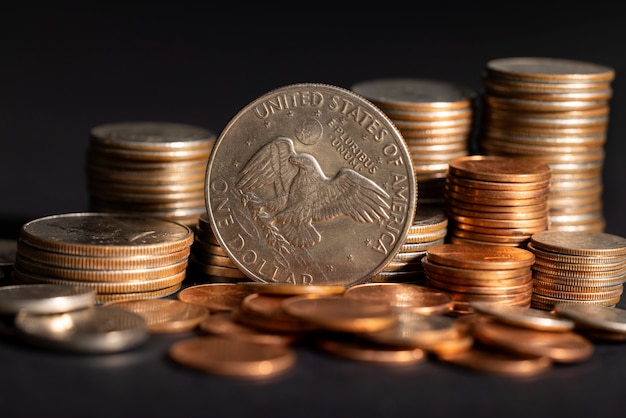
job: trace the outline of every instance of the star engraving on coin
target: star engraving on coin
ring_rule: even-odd
[[[399,250],[410,228],[417,202],[417,187],[409,151],[400,132],[386,115],[368,100],[347,89],[320,83],[301,83],[278,88],[261,96],[242,109],[225,127],[216,142],[208,162],[205,180],[205,195],[208,216],[217,240],[239,269],[253,280],[269,283],[347,285],[367,280],[381,270]]]

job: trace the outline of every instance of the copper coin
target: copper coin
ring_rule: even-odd
[[[381,301],[389,303],[394,308],[400,310],[407,310],[422,314],[439,314],[451,311],[453,307],[453,298],[448,293],[428,287],[414,284],[404,283],[366,283],[353,286],[346,290],[344,297],[353,298],[361,301],[365,303],[377,302]]]
[[[573,331],[560,331],[556,332],[543,330],[538,330],[506,324],[484,316],[474,326],[473,334],[476,339],[490,346],[515,353],[545,356],[558,363],[573,363],[588,360],[594,352],[594,345],[590,340]]]
[[[147,322],[149,331],[153,333],[173,333],[190,331],[196,328],[198,324],[208,316],[209,312],[207,308],[203,306],[172,299],[143,299],[139,300],[114,301],[105,303],[104,306],[114,306],[141,315]]]
[[[490,302],[473,301],[469,304],[476,312],[491,316],[497,320],[511,325],[540,330],[553,331],[570,331],[574,329],[575,322],[547,311],[526,307],[522,307]]]
[[[441,353],[437,356],[441,361],[476,371],[497,375],[510,376],[529,376],[536,375],[549,369],[553,363],[547,356],[527,355],[522,355],[501,351],[474,347],[468,350],[450,353]]]
[[[390,365],[410,365],[424,361],[427,357],[425,351],[419,348],[392,346],[381,344],[377,344],[370,341],[352,338],[345,336],[341,337],[336,335],[331,337],[322,335],[315,339],[315,346],[323,351],[339,357],[353,360]]]
[[[492,270],[515,269],[527,267],[531,267],[535,260],[534,254],[526,249],[513,247],[492,245],[456,244],[444,243],[432,247],[427,250],[427,258],[430,262],[452,267],[472,269]]]
[[[246,341],[218,336],[204,336],[184,340],[174,343],[169,350],[169,355],[172,360],[187,367],[209,373],[237,378],[244,378],[263,379],[277,376],[289,370],[295,365],[297,357],[295,352],[290,346],[283,344],[272,344]]]
[[[206,307],[212,312],[229,311],[239,306],[245,297],[254,292],[239,283],[209,283],[190,286],[178,292],[177,297],[181,301],[194,304],[202,305]]]
[[[292,296],[285,299],[281,304],[284,311],[288,314],[328,330],[347,332],[369,332],[384,329],[394,324],[397,320],[397,314],[387,302],[373,302],[365,304],[361,300],[332,295],[328,296],[316,296],[306,295],[304,296]]]

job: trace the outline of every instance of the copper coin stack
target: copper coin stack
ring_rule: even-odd
[[[620,301],[623,290],[623,284],[626,280],[626,238],[603,232],[583,231],[569,231],[549,230],[534,235],[526,247],[535,254],[535,263],[532,268],[534,285],[533,290],[532,306],[540,309],[551,310],[558,302],[593,304],[613,307]]]
[[[475,93],[470,89],[444,81],[429,79],[399,78],[362,81],[351,86],[352,90],[368,99],[382,110],[395,124],[406,141],[413,163],[414,172],[418,185],[419,201],[425,203],[441,203],[443,199],[443,184],[449,160],[470,153],[470,140],[473,130]]]
[[[426,276],[426,285],[452,294],[455,302],[454,311],[459,314],[472,312],[470,303],[476,301],[495,302],[518,306],[530,306],[533,289],[533,280],[531,268],[535,259],[534,254],[526,249],[516,247],[465,243],[444,243],[429,248],[425,257],[421,258]]]
[[[426,255],[427,248],[443,243],[447,234],[448,218],[442,205],[419,204],[417,208],[413,222],[403,244],[392,260],[387,264],[383,270],[373,277],[370,281],[375,282],[407,282],[417,284],[424,283],[424,274],[421,262],[421,258]]]
[[[609,115],[609,101],[613,94],[611,85],[615,74],[612,68],[598,64],[565,59],[530,57],[498,58],[488,62],[483,75],[484,91],[483,122],[479,142],[483,152],[490,155],[523,156],[547,163],[552,169],[552,175],[549,202],[550,229],[574,231],[603,231],[605,227],[602,206],[602,173]]]
[[[446,208],[449,219],[449,241],[498,245],[524,247],[532,235],[548,228],[548,201],[551,170],[547,164],[522,157],[510,157],[474,155],[456,158],[450,162],[446,183]]]
[[[104,303],[110,301],[160,298],[172,295],[181,288],[186,275],[190,247],[193,241],[193,231],[185,225],[164,219],[125,214],[95,213],[72,213],[43,217],[23,224],[19,232],[16,258],[13,270],[13,279],[20,284],[49,284],[81,286],[96,290],[96,303]]]
[[[211,228],[207,215],[203,213],[199,217],[194,229],[195,235],[194,242],[192,245],[189,259],[190,265],[198,274],[206,279],[206,282],[234,282],[247,281],[251,280],[246,275],[230,258],[218,242]]]
[[[215,134],[209,130],[192,125],[164,122],[124,122],[99,125],[91,129],[86,171],[91,211],[130,213],[161,217],[189,225],[195,224],[198,216],[206,211],[204,196],[204,180],[207,161],[216,138]]]

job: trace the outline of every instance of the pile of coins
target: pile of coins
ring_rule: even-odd
[[[426,255],[422,259],[423,266],[426,276],[426,285],[452,294],[455,301],[454,311],[459,314],[472,312],[470,303],[474,301],[485,301],[518,306],[530,306],[533,292],[533,280],[531,268],[535,260],[534,254],[526,249],[516,247],[465,243],[444,243],[429,248]]]
[[[470,142],[473,131],[475,101],[476,95],[472,90],[446,81],[415,78],[392,78],[362,81],[351,86],[352,90],[368,99],[383,111],[390,118],[400,131],[406,142],[412,159],[415,177],[419,186],[419,201],[426,203],[441,203],[443,199],[443,182],[447,169],[447,165],[450,160],[470,153]]]
[[[560,302],[601,305],[614,307],[620,300],[623,292],[623,284],[626,280],[626,239],[606,232],[549,230],[533,235],[526,248],[535,254],[535,262],[532,268],[534,285],[533,289],[532,306],[541,309],[550,310]]]
[[[99,125],[91,129],[86,171],[91,212],[119,212],[166,218],[188,225],[194,225],[198,216],[206,211],[204,196],[204,181],[207,161],[216,138],[212,131],[192,125],[164,122],[125,122]]]
[[[205,212],[199,216],[197,223],[194,227],[195,237],[192,245],[189,259],[191,267],[208,282],[237,282],[249,280],[245,273],[241,270],[238,267],[226,253],[215,237]]]
[[[148,338],[148,330],[146,322],[140,315],[113,307],[109,308],[96,305],[96,291],[87,287],[62,284],[19,284],[17,285],[0,286],[0,314],[3,320],[0,327],[3,336],[17,338],[35,346],[58,350],[94,354],[106,354],[129,350],[146,342]]]
[[[530,57],[498,58],[488,62],[483,75],[484,91],[483,121],[479,140],[482,151],[489,155],[522,156],[547,163],[552,169],[552,175],[549,201],[550,211],[550,229],[574,231],[604,231],[605,225],[602,208],[602,172],[609,113],[609,101],[612,96],[611,84],[615,75],[613,68],[598,64],[565,59]]]
[[[524,247],[532,235],[548,229],[548,200],[551,171],[547,164],[521,157],[511,157],[472,155],[450,160],[445,189],[446,207],[450,223],[449,228],[449,242],[461,242]]]
[[[401,247],[392,260],[387,264],[383,270],[368,281],[375,282],[408,282],[418,284],[424,282],[424,273],[421,260],[426,254],[427,249],[435,245],[444,243],[447,233],[448,218],[442,205],[419,204],[417,208],[413,223]]]
[[[166,219],[124,214],[86,212],[55,215],[32,220],[21,226],[18,237],[16,257],[13,269],[13,279],[20,284],[53,284],[86,287],[97,291],[96,302],[101,303],[114,300],[145,299],[164,297],[173,294],[181,288],[186,275],[189,254],[194,235],[189,227]]]
[[[188,287],[179,293],[179,299],[204,306],[212,313],[197,326],[197,334],[173,344],[169,351],[170,358],[182,366],[208,373],[239,378],[265,379],[285,375],[297,362],[297,347],[308,346],[338,358],[384,365],[409,367],[428,360],[491,374],[510,376],[529,376],[544,372],[555,364],[573,364],[588,361],[594,353],[593,341],[626,341],[626,310],[599,306],[591,312],[585,305],[557,304],[553,313],[524,306],[510,305],[492,301],[470,301],[468,314],[457,316],[453,311],[454,295],[412,283],[365,283],[344,288],[340,286],[306,286],[249,282],[243,283],[213,283]]]

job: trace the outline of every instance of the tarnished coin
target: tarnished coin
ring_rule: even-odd
[[[294,366],[297,358],[296,354],[293,348],[286,344],[260,343],[219,336],[203,336],[183,340],[176,343],[170,347],[169,356],[178,363],[191,368],[209,373],[237,378],[270,378],[286,372]]]
[[[14,314],[22,310],[34,313],[45,314],[61,313],[93,306],[96,301],[96,290],[78,286],[73,286],[50,284],[19,284],[0,287],[0,314]]]
[[[140,315],[119,308],[95,306],[68,312],[51,314],[42,314],[26,311],[21,311],[15,315],[15,325],[21,337],[34,344],[55,349],[95,354],[119,352],[133,348],[145,342],[148,338],[149,334],[146,322]]]
[[[327,84],[303,83],[281,87],[266,93],[243,108],[226,126],[217,140],[209,158],[206,176],[206,204],[211,226],[219,243],[243,272],[252,279],[261,282],[345,286],[365,281],[380,272],[399,250],[413,221],[417,198],[417,188],[410,155],[402,135],[386,114],[368,100],[349,90]]]

